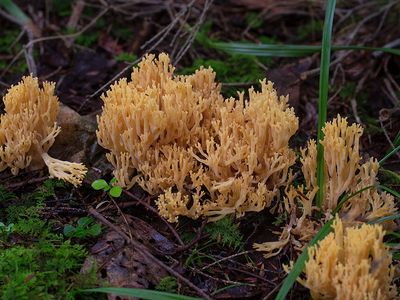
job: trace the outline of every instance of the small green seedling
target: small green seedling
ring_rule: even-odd
[[[94,181],[91,186],[92,186],[93,189],[98,190],[102,190],[106,192],[108,192],[109,195],[116,198],[120,197],[122,192],[122,187],[114,184],[118,183],[116,178],[112,178],[108,184],[104,179],[99,179]]]
[[[14,225],[15,224],[11,223],[8,225],[6,225],[2,222],[0,222],[0,239],[4,239],[6,240],[10,234],[14,231]]]
[[[95,223],[93,218],[89,217],[81,217],[77,222],[77,226],[69,225],[65,226],[63,232],[66,237],[73,238],[79,238],[94,237],[98,236],[101,232],[101,226],[99,223]]]

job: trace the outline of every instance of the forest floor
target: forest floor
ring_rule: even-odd
[[[105,158],[106,151],[96,141],[96,115],[101,114],[102,102],[100,97],[114,80],[129,76],[132,68],[143,54],[165,52],[169,54],[178,74],[189,74],[201,66],[212,66],[225,96],[235,96],[237,90],[245,91],[251,86],[259,88],[259,80],[265,78],[272,81],[279,94],[289,95],[289,102],[299,119],[299,129],[290,145],[295,148],[304,147],[307,140],[316,137],[320,63],[320,53],[292,58],[226,54],[209,46],[210,41],[235,41],[274,44],[320,45],[325,11],[324,1],[273,1],[269,0],[189,1],[153,1],[52,0],[47,1],[15,1],[33,22],[27,27],[19,24],[4,11],[0,11],[0,95],[4,96],[10,86],[19,82],[22,76],[32,73],[44,80],[56,82],[56,94],[64,105],[76,112],[76,120],[63,129],[63,137],[57,141],[52,152],[58,158],[67,160],[80,153],[90,170],[82,186],[77,188],[48,177],[47,170],[23,172],[14,177],[8,170],[0,173],[0,276],[0,295],[7,299],[49,298],[51,294],[56,299],[79,298],[98,299],[99,294],[83,293],[82,289],[103,286],[138,287],[195,296],[201,291],[216,299],[274,299],[286,274],[281,265],[296,259],[299,253],[290,243],[277,255],[268,259],[254,249],[252,244],[279,239],[277,234],[288,221],[286,215],[274,216],[266,210],[259,213],[250,213],[239,219],[225,218],[215,223],[181,218],[178,224],[170,224],[158,214],[153,197],[136,187],[116,198],[110,197],[108,193],[94,190],[90,184],[97,179],[112,180],[112,167]],[[395,146],[400,145],[400,57],[392,54],[363,50],[353,51],[343,50],[332,52],[330,75],[328,121],[338,114],[362,125],[361,153],[364,159],[371,157],[380,159]],[[400,1],[378,1],[338,1],[334,19],[332,44],[400,48]],[[400,191],[400,153],[386,161],[379,173],[379,181],[395,191]],[[287,299],[309,299],[309,291],[297,283]],[[3,261],[12,261],[14,266],[4,265]],[[123,237],[134,239],[133,245]],[[194,284],[188,287],[184,279]],[[0,102],[0,113],[5,106]]]

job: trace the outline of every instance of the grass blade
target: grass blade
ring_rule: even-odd
[[[363,188],[349,195],[342,198],[338,204],[332,212],[333,215],[335,215],[343,206],[348,200],[357,195],[361,193],[366,190],[375,187],[372,185]]]
[[[400,145],[399,145],[393,149],[382,158],[379,162],[380,167],[387,159],[388,159],[393,155],[396,153],[400,150]]]
[[[300,255],[297,260],[292,269],[284,281],[280,290],[275,300],[284,300],[292,287],[303,270],[306,262],[308,259],[308,248],[324,238],[329,234],[331,230],[331,226],[333,222],[333,218],[325,224],[318,232],[305,248]]]
[[[328,91],[329,85],[329,72],[331,48],[331,43],[333,20],[335,8],[336,0],[329,0],[327,6],[324,24],[321,57],[321,66],[319,88],[318,122],[317,143],[317,179],[318,189],[316,197],[316,201],[317,207],[321,208],[323,203],[324,195],[324,151],[323,146],[320,142],[323,138],[323,134],[322,129],[326,122],[327,114]]]
[[[379,218],[372,221],[369,221],[368,224],[376,224],[383,223],[388,221],[397,220],[395,219],[400,219],[400,214],[394,214],[396,215],[392,215]]]
[[[306,56],[314,53],[320,51],[320,46],[306,45],[284,45],[272,44],[268,45],[262,44],[232,43],[222,43],[218,42],[216,43],[212,43],[213,48],[234,54],[244,54],[258,56],[290,57]]]
[[[85,292],[98,292],[112,294],[120,296],[137,297],[142,299],[153,300],[200,300],[200,298],[196,298],[187,296],[163,292],[144,289],[134,288],[122,288],[109,287],[105,288],[99,288],[82,290]]]
[[[397,192],[393,190],[386,186],[382,185],[378,186],[383,190],[391,194],[399,199],[400,199],[400,193]]]
[[[30,20],[31,19],[11,0],[0,0],[0,6],[4,7],[8,12],[11,15],[22,25],[23,25],[29,22]]]
[[[297,45],[275,44],[263,44],[247,43],[231,42],[227,43],[223,42],[210,42],[211,47],[220,50],[233,54],[240,54],[257,56],[276,57],[301,57],[310,55],[321,51],[321,45]],[[379,51],[396,55],[400,55],[400,49],[383,47],[381,48],[377,47],[373,47],[353,45],[339,46],[341,45],[332,45],[331,51],[350,50]]]

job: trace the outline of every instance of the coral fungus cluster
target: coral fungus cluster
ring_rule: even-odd
[[[86,167],[81,164],[62,161],[50,157],[47,152],[54,142],[61,129],[57,125],[56,120],[59,109],[58,99],[54,94],[55,83],[43,82],[43,88],[40,89],[37,78],[29,76],[23,78],[20,83],[10,88],[4,97],[5,113],[0,116],[0,171],[10,168],[13,175],[18,174],[21,169],[29,168],[31,170],[39,169],[47,165],[51,177],[62,179],[76,185],[81,183],[86,173]]]
[[[147,55],[132,73],[130,82],[125,78],[118,81],[101,97],[104,102],[102,114],[97,116],[99,144],[108,150],[107,158],[114,167],[114,173],[119,185],[129,188],[137,183],[149,193],[159,195],[156,203],[161,215],[171,222],[177,222],[180,215],[195,219],[203,216],[216,220],[230,214],[241,216],[247,212],[257,212],[272,205],[273,199],[280,199],[280,189],[286,192],[276,206],[280,213],[287,213],[290,218],[278,241],[254,245],[256,249],[266,252],[266,257],[275,255],[291,240],[299,249],[314,236],[323,223],[338,214],[334,223],[334,231],[316,246],[309,248],[309,258],[304,271],[307,276],[299,281],[309,288],[314,299],[393,299],[396,295],[395,287],[391,284],[394,274],[389,251],[383,243],[384,232],[381,226],[360,224],[393,214],[397,211],[393,196],[379,190],[377,183],[378,162],[372,158],[363,162],[360,152],[360,138],[363,132],[360,124],[349,125],[346,119],[339,116],[323,127],[324,138],[319,142],[323,145],[325,165],[324,198],[320,209],[313,205],[318,188],[316,175],[317,163],[317,142],[309,140],[306,148],[300,150],[301,169],[304,177],[304,185],[290,185],[293,177],[290,167],[296,162],[296,154],[289,147],[289,140],[298,129],[298,120],[286,97],[278,96],[271,82],[261,81],[261,92],[250,88],[246,99],[244,93],[238,93],[238,99],[223,97],[212,70],[201,68],[191,75],[176,77],[168,55],[161,53],[157,59],[154,55]],[[80,184],[87,170],[82,164],[61,161],[48,156],[48,151],[61,129],[56,122],[59,104],[54,92],[55,84],[45,82],[41,89],[36,78],[27,76],[17,85],[10,88],[4,98],[5,114],[0,116],[0,172],[9,167],[15,176],[23,168],[38,169],[47,165],[50,175],[70,182],[75,185]],[[318,208],[322,217],[316,220],[314,213]]]
[[[325,220],[329,220],[332,216],[332,212],[336,209],[347,226],[354,225],[361,222],[370,221],[377,218],[394,214],[397,210],[393,196],[377,190],[377,174],[379,166],[378,162],[372,158],[363,164],[359,151],[360,138],[363,132],[361,126],[357,124],[349,125],[346,119],[339,116],[327,123],[323,129],[324,137],[321,143],[324,147],[325,172],[324,193],[325,197],[322,206],[322,212]],[[285,211],[292,216],[301,215],[297,218],[292,219],[283,231],[279,242],[255,244],[256,249],[266,252],[266,257],[277,253],[290,239],[291,234],[298,236],[301,241],[309,241],[316,233],[320,224],[312,220],[312,213],[317,208],[313,206],[315,196],[318,189],[316,181],[317,153],[317,148],[315,140],[310,140],[306,149],[301,149],[302,172],[305,180],[305,186],[291,187],[287,188],[284,200]],[[341,203],[343,199],[347,200]]]
[[[216,219],[228,214],[234,213],[241,215],[248,211],[259,211],[270,205],[279,192],[279,187],[286,185],[290,180],[289,167],[295,163],[295,154],[288,146],[288,141],[298,128],[298,120],[292,109],[288,107],[287,98],[278,96],[271,83],[263,81],[261,91],[249,90],[249,98],[245,99],[244,94],[239,94],[239,99],[224,99],[220,92],[220,87],[215,81],[215,73],[210,69],[199,69],[191,76],[173,76],[174,70],[167,55],[161,53],[157,60],[154,55],[148,55],[133,71],[130,83],[125,78],[119,81],[102,97],[104,104],[102,115],[98,117],[99,128],[97,134],[100,145],[109,150],[107,158],[115,167],[114,175],[121,185],[130,187],[136,182],[144,189],[152,194],[160,193],[157,204],[161,214],[174,223],[179,215],[195,218],[204,215]]]
[[[395,268],[391,265],[392,257],[387,246],[383,244],[384,231],[380,225],[372,225],[364,224],[358,228],[344,228],[342,221],[337,217],[333,225],[334,232],[327,235],[319,244],[308,249],[309,259],[306,263],[304,271],[306,276],[304,280],[299,281],[310,290],[313,299],[332,299],[371,300],[396,299],[396,287],[392,284]]]

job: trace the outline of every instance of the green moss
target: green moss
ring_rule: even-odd
[[[54,0],[52,1],[54,13],[58,16],[61,17],[67,17],[71,15],[72,11],[72,0]]]
[[[57,188],[64,188],[68,185],[64,182],[59,180],[53,179],[48,179],[43,182],[43,185],[34,190],[33,192],[21,195],[18,199],[18,201],[9,202],[17,198],[9,199],[8,203],[5,201],[3,205],[6,207],[5,211],[7,216],[3,216],[10,223],[18,222],[18,219],[23,218],[29,219],[30,218],[40,218],[41,210],[44,206],[44,202],[49,199],[55,196],[55,192]],[[3,215],[0,212],[0,219]],[[0,198],[1,196],[1,189],[0,191]]]
[[[0,39],[0,53],[2,53],[11,54],[13,49],[11,46],[16,40],[18,36],[20,33],[20,31],[15,29],[6,29],[2,31]],[[16,48],[20,48],[18,50],[21,48],[20,44],[16,44]]]
[[[14,234],[18,237],[19,242],[9,247],[0,248],[0,299],[73,299],[80,288],[93,287],[96,281],[95,270],[91,270],[88,274],[80,274],[79,271],[85,258],[87,253],[83,246],[76,244],[72,244],[70,240],[64,240],[62,235],[52,233],[50,227],[40,219],[31,218],[27,219],[20,219],[15,226]],[[1,240],[3,245],[8,245],[8,241]]]
[[[122,53],[116,56],[115,55],[115,60],[120,61],[131,63],[132,63],[137,60],[138,56],[132,53],[122,52]]]
[[[94,287],[97,281],[95,268],[91,270],[86,274],[81,274],[80,270],[88,252],[83,245],[75,244],[63,237],[63,235],[54,231],[53,221],[46,221],[42,214],[42,210],[45,205],[45,201],[55,196],[57,188],[66,188],[65,183],[57,180],[46,180],[43,184],[32,192],[18,196],[8,191],[4,188],[0,188],[1,205],[7,207],[0,216],[0,220],[7,220],[2,229],[12,228],[0,236],[0,299],[75,299],[80,289]]]
[[[248,12],[245,17],[248,28],[249,27],[252,29],[257,29],[263,26],[263,21],[260,17],[260,13],[256,12]]]
[[[207,224],[204,229],[205,232],[210,235],[211,240],[213,240],[223,245],[224,246],[228,246],[236,249],[241,247],[243,244],[243,236],[240,231],[238,224],[234,223],[234,221],[230,217],[226,217],[215,222]]]
[[[155,288],[157,290],[166,292],[175,293],[177,289],[178,286],[176,278],[171,276],[166,276],[162,278]]]
[[[96,44],[100,34],[97,30],[96,32],[86,32],[80,35],[75,39],[75,43],[89,48]]]

